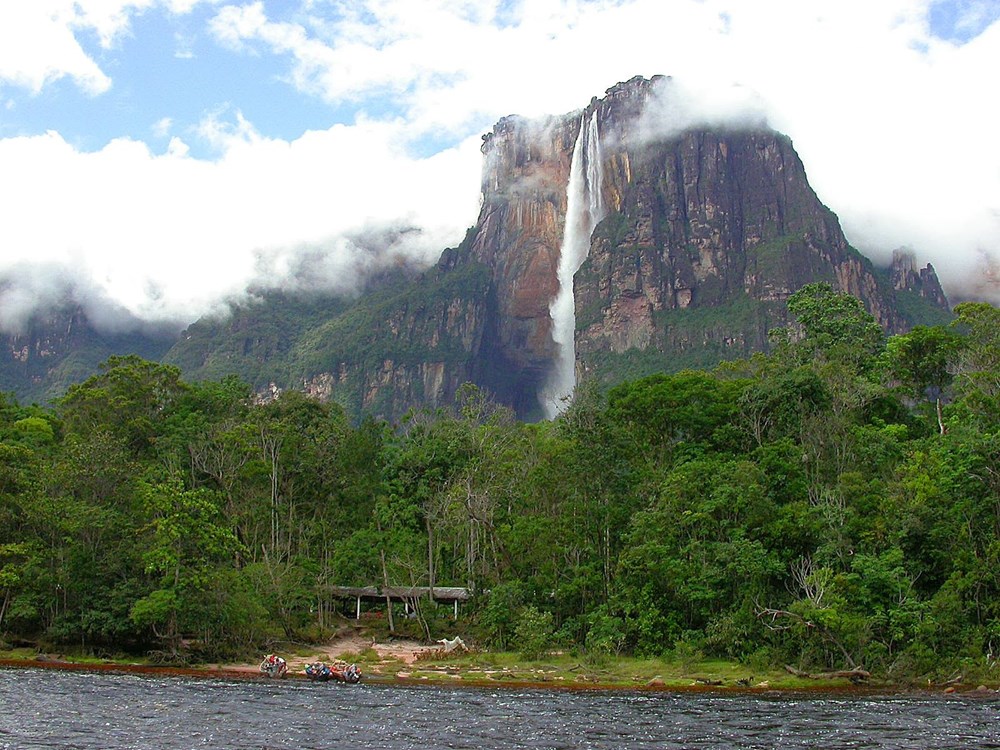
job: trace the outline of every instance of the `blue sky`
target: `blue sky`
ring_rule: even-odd
[[[128,137],[147,142],[155,150],[164,150],[171,135],[179,135],[192,145],[192,154],[205,159],[215,155],[209,145],[194,137],[200,122],[209,114],[231,118],[237,108],[265,136],[294,140],[310,129],[325,129],[336,123],[351,123],[357,109],[351,105],[341,106],[301,92],[288,82],[284,63],[274,55],[236,51],[220,46],[208,27],[218,7],[204,3],[183,16],[159,5],[137,13],[109,48],[102,48],[96,33],[86,31],[75,36],[82,49],[112,81],[109,89],[95,96],[67,76],[53,81],[36,92],[8,85],[0,89],[9,106],[0,124],[2,136],[40,134],[53,128],[81,150],[96,151],[115,138]]]
[[[349,290],[358,273],[380,262],[370,237],[395,237],[391,251],[432,263],[443,247],[458,242],[478,211],[481,135],[503,114],[558,114],[579,108],[616,82],[637,75],[671,74],[692,92],[692,107],[739,117],[741,104],[725,97],[735,82],[755,91],[772,124],[792,136],[819,196],[838,213],[851,241],[877,261],[904,244],[935,265],[951,291],[999,300],[995,254],[1000,250],[1000,147],[994,134],[997,115],[995,72],[1000,69],[1000,0],[481,0],[8,0],[0,3],[0,272],[15,282],[0,293],[0,328],[16,330],[33,308],[73,286],[76,296],[120,305],[142,319],[188,322],[251,284],[296,284],[307,262],[311,284]]]

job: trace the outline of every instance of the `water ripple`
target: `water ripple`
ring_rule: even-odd
[[[412,687],[249,681],[233,681],[0,669],[0,750],[72,749],[89,750],[180,750],[243,748],[258,750],[325,750],[332,747],[401,749],[420,748],[561,750],[565,748],[605,749],[822,748],[833,750],[873,748],[1000,748],[1000,703],[995,696],[838,696],[682,694],[609,691],[570,692],[511,689]]]

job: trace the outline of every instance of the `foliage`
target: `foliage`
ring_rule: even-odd
[[[550,647],[553,629],[553,618],[550,612],[541,611],[532,605],[526,605],[519,610],[514,634],[515,645],[523,658],[531,660],[539,658]]]
[[[802,287],[788,298],[788,311],[797,318],[805,333],[804,350],[809,353],[821,353],[827,356],[842,356],[861,364],[879,352],[884,345],[884,334],[874,317],[864,310],[861,300],[848,294],[835,292],[829,283],[812,283]]]
[[[863,308],[820,285],[802,290],[791,303],[798,325],[778,338],[774,352],[710,371],[659,372],[603,391],[585,381],[568,410],[556,421],[523,425],[474,386],[463,387],[453,408],[411,413],[397,427],[372,419],[353,425],[344,409],[291,392],[264,406],[251,403],[249,385],[233,378],[186,384],[174,368],[131,357],[113,358],[51,410],[0,398],[0,629],[13,638],[207,658],[262,649],[271,640],[332,632],[339,616],[331,588],[338,585],[466,586],[475,593],[459,624],[435,616],[425,601],[409,601],[414,619],[393,625],[429,640],[469,629],[482,646],[538,656],[559,644],[595,663],[632,656],[671,656],[683,668],[699,656],[736,658],[758,665],[794,663],[805,669],[864,667],[888,676],[937,678],[955,665],[986,671],[1000,641],[1000,364],[997,310],[987,305],[958,305],[953,326],[914,329],[885,343]]]

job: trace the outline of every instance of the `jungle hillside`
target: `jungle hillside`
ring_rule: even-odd
[[[354,423],[340,407],[290,391],[263,405],[237,377],[186,383],[177,368],[131,356],[114,356],[49,408],[0,397],[0,643],[162,656],[165,660],[210,661],[261,653],[278,640],[315,641],[328,636],[342,618],[334,586],[461,586],[474,592],[457,622],[428,603],[412,602],[418,628],[428,641],[456,631],[482,649],[557,648],[597,657],[656,656],[681,650],[756,664],[793,664],[807,670],[863,668],[891,680],[934,674],[960,666],[989,671],[1000,646],[1000,311],[986,303],[959,303],[949,325],[919,327],[889,338],[856,298],[811,283],[789,298],[793,324],[771,332],[771,351],[702,371],[656,374],[609,387],[583,380],[566,412],[552,421],[525,424],[478,387],[464,385],[450,409],[411,411],[395,424],[370,418]]]

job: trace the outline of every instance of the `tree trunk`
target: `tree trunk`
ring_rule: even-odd
[[[434,555],[433,527],[429,516],[425,516],[425,522],[427,534],[428,576],[429,588],[428,597],[432,602],[434,598],[435,576]]]
[[[0,626],[2,626],[6,611],[8,607],[10,599],[10,588],[5,589],[3,602],[0,606]]]
[[[419,602],[419,597],[414,597],[410,599],[409,604],[415,615],[421,627],[427,641],[431,641],[431,635],[428,623],[422,612]]]
[[[383,578],[383,589],[386,590],[389,586],[385,553],[384,541],[381,539],[382,535],[382,529],[380,521],[376,515],[377,530],[380,537],[380,547],[379,551]],[[395,633],[391,597],[386,592],[387,619],[390,633]]]

